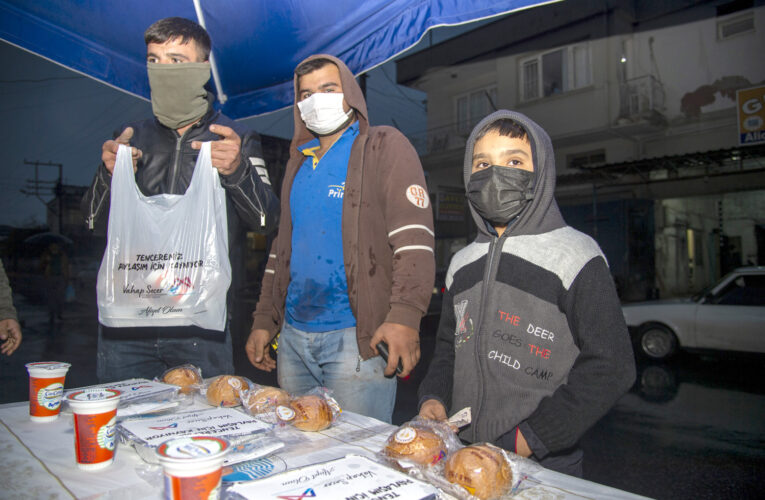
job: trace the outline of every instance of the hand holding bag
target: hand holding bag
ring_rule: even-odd
[[[231,270],[228,255],[228,240],[225,192],[221,185],[218,172],[211,164],[210,142],[202,145],[190,184],[184,195],[164,194],[148,197],[142,194],[135,182],[130,147],[119,147],[111,185],[111,199],[106,248],[99,271],[97,285],[99,321],[107,327],[173,326],[193,325],[223,332],[226,321],[226,296],[231,280]]]

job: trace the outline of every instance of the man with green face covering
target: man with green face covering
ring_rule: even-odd
[[[201,144],[211,140],[212,166],[217,169],[226,193],[230,260],[236,257],[245,229],[266,234],[277,228],[279,203],[272,190],[263,159],[258,135],[245,129],[213,108],[214,96],[204,88],[210,77],[210,38],[205,29],[189,19],[173,17],[157,21],[146,30],[144,37],[147,48],[147,67],[154,118],[124,125],[102,147],[102,160],[91,186],[83,198],[82,208],[89,226],[92,230],[96,222],[106,220],[110,204],[110,184],[119,144],[131,146],[136,184],[144,195],[184,194],[190,183]],[[99,325],[97,366],[99,381],[106,382],[136,377],[154,378],[168,368],[189,362],[201,368],[205,377],[234,372],[231,336],[227,326],[224,332],[207,330],[194,326],[172,327],[137,327],[111,328]]]

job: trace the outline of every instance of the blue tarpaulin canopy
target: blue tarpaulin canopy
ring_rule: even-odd
[[[207,28],[212,40],[213,77],[223,111],[232,118],[242,118],[275,110],[292,104],[292,72],[297,63],[313,53],[329,53],[345,61],[355,74],[369,70],[411,47],[432,27],[464,23],[546,3],[538,0],[163,0],[0,0],[0,38],[10,43],[131,94],[148,99],[150,94],[145,65],[144,29],[160,18],[178,16],[195,20]]]

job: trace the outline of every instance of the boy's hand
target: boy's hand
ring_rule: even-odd
[[[250,362],[257,368],[264,371],[271,372],[276,366],[276,361],[271,358],[269,351],[269,347],[271,339],[271,335],[267,330],[261,329],[255,329],[251,331],[245,346],[245,351]]]
[[[407,326],[394,323],[385,322],[380,325],[371,339],[370,346],[376,355],[380,355],[375,345],[382,341],[388,345],[388,362],[384,372],[385,376],[392,376],[395,372],[400,359],[403,366],[403,370],[398,376],[405,379],[415,367],[420,358],[419,334],[417,330]]]
[[[516,448],[515,453],[520,456],[528,458],[532,455],[532,451],[530,449],[527,442],[519,428],[516,437]]]
[[[442,403],[435,399],[428,399],[422,404],[419,412],[419,416],[430,420],[443,421],[447,420],[446,410]]]

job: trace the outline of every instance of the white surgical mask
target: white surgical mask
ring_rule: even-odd
[[[297,103],[302,119],[309,130],[319,135],[327,135],[336,131],[344,125],[349,119],[354,111],[351,109],[346,113],[343,108],[344,93],[315,93],[307,98]]]

